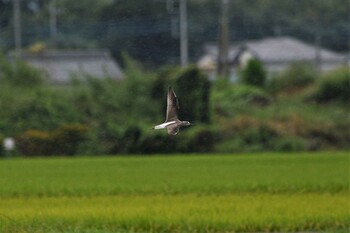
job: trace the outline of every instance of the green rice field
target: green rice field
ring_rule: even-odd
[[[51,232],[88,233],[135,232],[348,232],[350,228],[350,156],[348,152],[319,152],[315,153],[277,153],[229,155],[194,155],[133,156],[117,157],[81,157],[71,158],[61,157],[24,159],[20,158],[0,160],[0,232]]]

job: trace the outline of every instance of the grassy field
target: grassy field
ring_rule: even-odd
[[[9,159],[0,160],[0,232],[89,232],[93,233],[112,232],[228,232],[307,231],[348,232],[350,225],[350,192],[349,188],[350,156],[348,152],[321,152],[323,153],[232,155],[183,155],[119,157],[104,157]]]

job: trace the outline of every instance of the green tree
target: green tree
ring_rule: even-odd
[[[198,123],[210,123],[210,92],[211,84],[207,77],[197,68],[192,66],[185,69],[181,70],[177,77],[175,85],[176,89],[175,90],[179,99],[180,109],[180,119],[192,121]]]
[[[266,79],[266,72],[262,64],[259,60],[255,59],[251,59],[243,69],[241,74],[241,78],[243,83],[249,85],[260,86],[260,87],[264,86]]]

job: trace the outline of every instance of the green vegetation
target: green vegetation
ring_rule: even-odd
[[[167,194],[185,193],[208,194],[217,194],[235,192],[271,192],[275,193],[304,192],[328,192],[335,193],[348,190],[348,157],[346,152],[324,152],[313,155],[305,154],[285,154],[284,158],[281,154],[270,155],[266,154],[235,156],[223,155],[201,156],[146,156],[113,158],[115,157],[64,159],[66,158],[53,158],[47,159],[41,158],[29,160],[24,159],[0,160],[0,195],[8,197],[19,196],[102,195],[125,194],[152,194],[156,193]]]
[[[164,195],[140,196],[109,196],[87,197],[80,198],[76,197],[32,198],[13,198],[0,200],[0,204],[7,214],[0,217],[1,224],[0,228],[1,232],[70,232],[74,233],[87,232],[210,232],[270,232],[279,231],[288,232],[309,231],[334,232],[342,230],[345,232],[350,219],[348,211],[348,196],[343,194],[335,196],[328,194],[298,194],[294,195],[278,194],[271,195],[267,194],[247,195],[234,194],[212,195],[199,196],[191,194],[170,196]]]
[[[317,72],[315,68],[312,64],[305,64],[300,62],[298,63],[292,63],[288,69],[272,77],[268,85],[268,90],[275,94],[285,91],[284,92],[288,91],[289,92],[297,91],[313,83],[317,78]]]
[[[347,152],[321,152],[323,153],[305,154],[207,155],[191,155],[135,157],[95,157],[35,159],[0,160],[0,232],[170,232],[202,232],[245,231],[255,232],[280,231],[344,231],[349,227],[349,192],[348,173],[350,156]]]
[[[89,76],[80,81],[73,78],[71,84],[66,86],[54,86],[44,83],[29,86],[9,84],[6,80],[12,79],[8,71],[0,73],[0,81],[5,84],[0,86],[0,132],[3,137],[15,137],[17,142],[16,154],[28,156],[45,155],[112,154],[143,154],[183,152],[187,153],[202,152],[282,151],[298,151],[330,149],[349,149],[350,133],[350,119],[347,105],[350,91],[349,71],[342,67],[317,77],[315,71],[301,64],[294,64],[286,71],[268,79],[265,87],[240,84],[233,84],[223,80],[211,82],[195,67],[191,66],[184,69],[175,67],[165,68],[158,73],[147,72],[128,56],[124,54],[125,78],[121,81],[116,81],[108,77],[101,79]],[[181,107],[180,118],[197,124],[180,131],[181,137],[170,137],[163,131],[154,131],[149,129],[155,124],[164,121],[166,105],[166,89],[171,85],[175,88]],[[22,69],[3,63],[11,70]]]
[[[18,137],[16,143],[17,149],[27,156],[52,155],[73,155],[77,153],[79,143],[85,140],[86,136],[87,127],[83,125],[65,125],[51,132],[47,132],[38,130],[29,130],[24,133]]]
[[[337,101],[345,103],[350,103],[350,71],[349,67],[344,66],[332,71],[325,75],[316,88],[315,92],[311,98],[312,98],[319,102],[324,102]]]
[[[251,58],[241,72],[241,79],[242,83],[249,85],[263,87],[266,81],[266,72],[261,62],[257,59],[252,59]]]
[[[326,73],[318,75],[312,67],[296,63],[284,72],[275,74],[267,83],[266,88],[218,82],[214,86],[212,94],[212,101],[215,119],[217,123],[218,133],[214,151],[224,152],[241,151],[262,151],[266,150],[279,151],[292,151],[332,149],[349,149],[348,142],[350,138],[350,123],[348,105],[348,95],[350,88],[349,70],[341,67]],[[328,96],[326,102],[320,100],[320,96]]]

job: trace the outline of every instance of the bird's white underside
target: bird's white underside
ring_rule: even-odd
[[[169,121],[171,122],[166,122],[162,124],[158,125],[155,126],[154,129],[163,129],[170,125],[174,124],[176,121]]]

